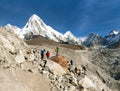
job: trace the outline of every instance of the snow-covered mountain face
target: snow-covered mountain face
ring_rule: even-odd
[[[66,40],[63,35],[55,30],[51,27],[46,25],[42,20],[43,19],[40,19],[37,15],[33,14],[35,15],[32,15],[26,24],[23,28],[21,34],[24,35],[28,33],[33,33],[33,35],[40,35],[44,37],[46,37],[53,40],[57,42],[63,41],[66,42]]]
[[[30,38],[32,38],[28,36],[39,35],[45,37],[46,37],[57,42],[65,42],[78,45],[81,45],[81,40],[80,38],[76,38],[72,33],[69,32],[71,31],[66,32],[64,35],[55,30],[51,27],[45,24],[42,19],[41,19],[36,15],[35,14],[31,16],[26,24],[22,29],[18,28],[15,26],[13,26],[9,24],[4,27],[8,30],[12,30],[17,34],[18,34],[20,38],[26,38],[27,35],[27,39]]]
[[[82,39],[80,38],[75,37],[70,31],[67,31],[64,35],[64,36],[67,40],[68,43],[81,45],[82,43]]]
[[[81,40],[80,38],[76,38],[72,33],[67,34],[69,33],[67,31],[63,36],[63,34],[58,32],[58,31],[55,30],[51,27],[45,24],[42,19],[40,19],[37,15],[33,14],[29,19],[25,26],[21,29],[15,26],[8,24],[5,26],[6,29],[10,31],[11,30],[13,30],[14,33],[18,34],[19,37],[23,39],[25,39],[27,35],[27,39],[32,37],[29,37],[35,35],[39,35],[45,37],[46,37],[57,42],[65,42],[74,44],[81,45]],[[73,37],[68,37],[71,36]]]

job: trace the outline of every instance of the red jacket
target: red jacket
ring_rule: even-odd
[[[48,50],[46,54],[47,58],[51,57],[50,56],[50,52]]]

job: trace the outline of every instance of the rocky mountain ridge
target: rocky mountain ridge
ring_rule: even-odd
[[[103,37],[99,35],[94,33],[90,33],[87,38],[87,39],[82,43],[88,47],[103,47],[112,48],[116,48],[120,46],[120,32],[115,30],[112,30],[109,34],[104,37]]]

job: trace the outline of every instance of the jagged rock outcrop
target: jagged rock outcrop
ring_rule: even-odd
[[[115,30],[113,30],[106,36],[105,37],[107,41],[108,41],[106,46],[109,48],[119,48],[120,46],[120,32]]]
[[[88,47],[95,47],[104,46],[106,44],[107,40],[99,35],[98,34],[90,33],[87,38],[85,42],[83,44],[87,46]]]

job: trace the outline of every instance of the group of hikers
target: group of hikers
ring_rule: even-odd
[[[43,60],[44,59],[44,55],[46,55],[47,58],[48,60],[50,58],[50,55],[51,55],[50,51],[48,51],[46,52],[46,50],[44,49],[41,50],[40,54],[41,54],[41,60]],[[56,56],[58,56],[58,52],[59,52],[59,47],[57,47],[55,48]],[[46,52],[46,53],[45,53]]]

